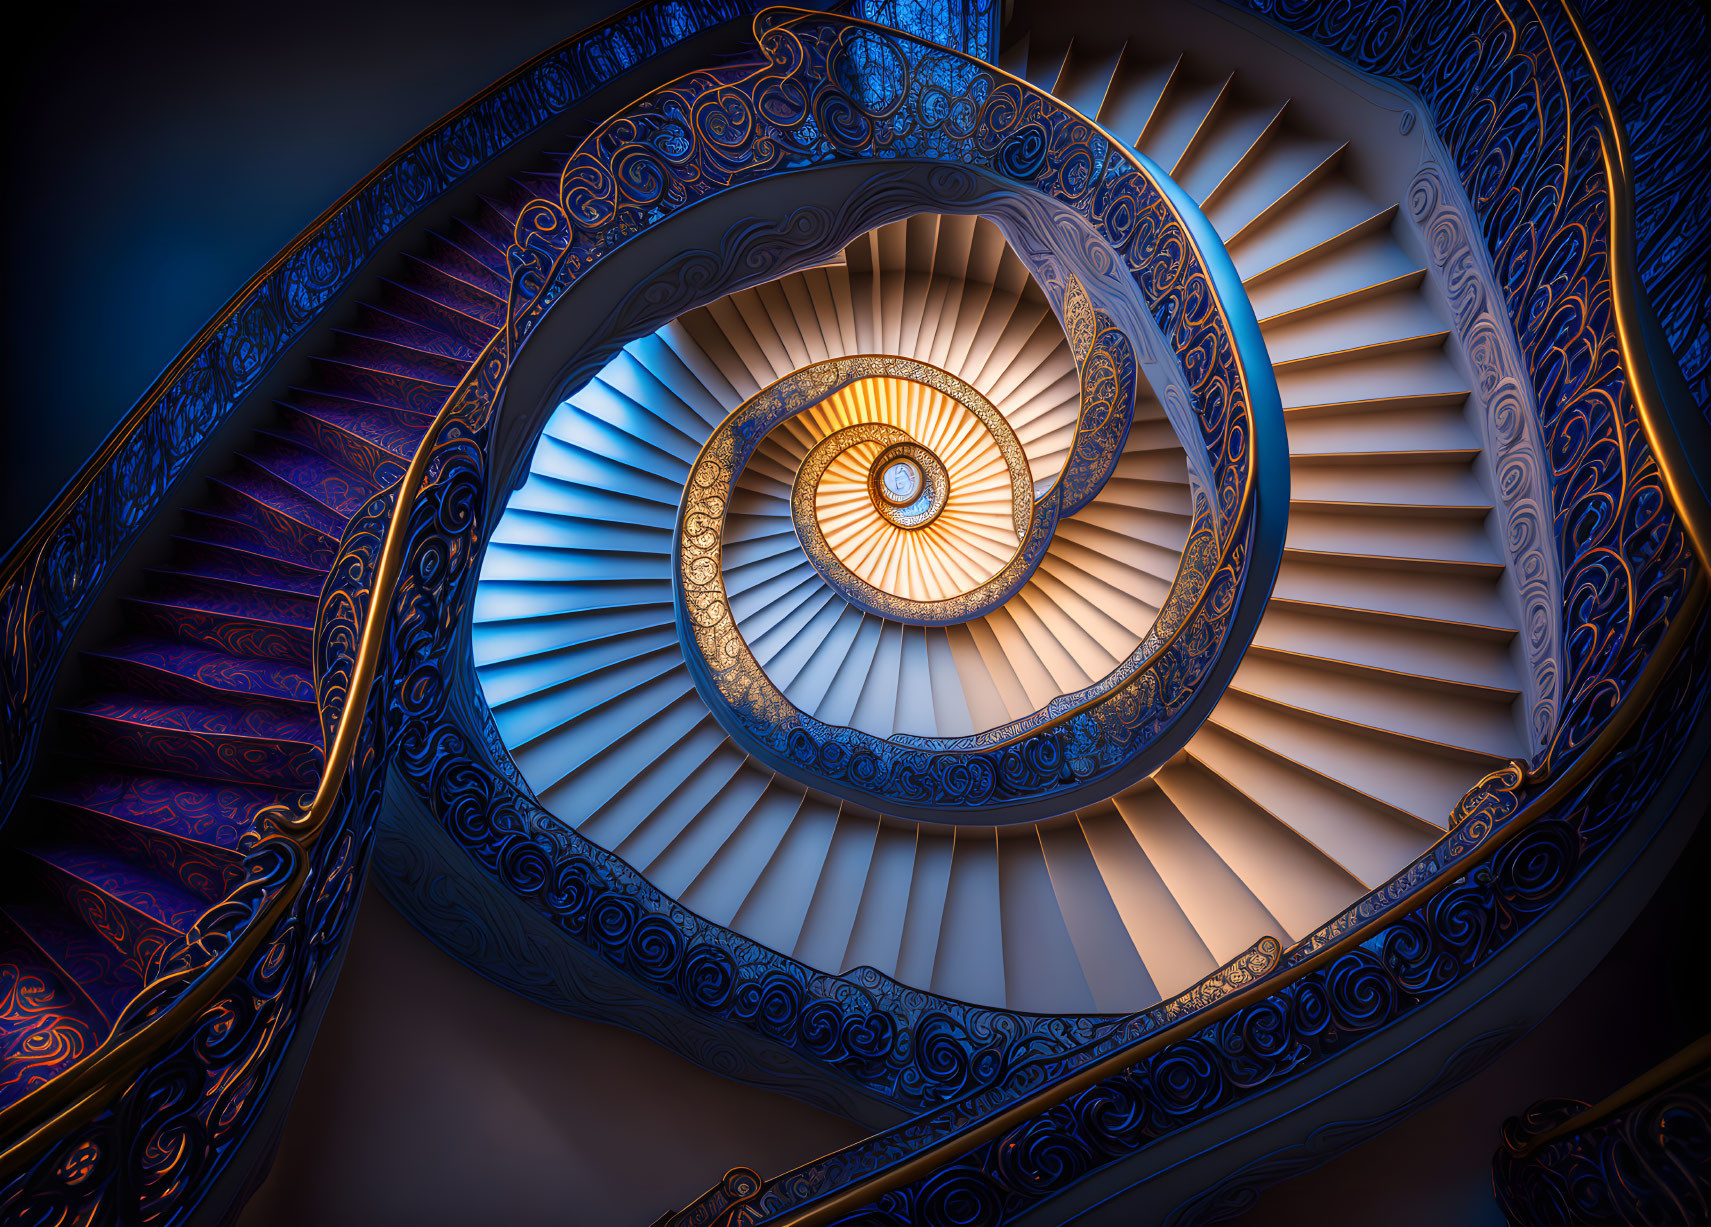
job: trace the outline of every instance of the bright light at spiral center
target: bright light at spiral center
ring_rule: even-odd
[[[942,512],[921,528],[900,527],[875,504],[872,467],[886,449],[881,443],[858,443],[839,455],[826,470],[815,493],[815,514],[828,546],[842,564],[867,583],[906,600],[941,601],[978,587],[1004,567],[1018,547],[1013,511],[1010,469],[997,438],[975,415],[953,397],[925,384],[902,378],[866,378],[847,386],[804,415],[820,438],[858,423],[884,423],[897,427],[944,466],[949,490]],[[925,479],[919,465],[906,459],[887,465],[880,477],[881,494],[894,509],[914,503],[922,493]]]

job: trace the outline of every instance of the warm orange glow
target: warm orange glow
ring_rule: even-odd
[[[943,513],[921,529],[902,529],[888,522],[875,507],[869,486],[869,470],[883,448],[877,443],[858,444],[841,454],[829,467],[818,488],[814,509],[828,545],[844,566],[868,583],[903,598],[924,601],[944,600],[977,587],[1002,569],[1017,549],[1009,471],[996,439],[967,408],[937,389],[905,379],[868,378],[849,385],[803,415],[803,425],[818,438],[858,423],[879,422],[894,425],[939,458],[949,475],[949,496]]]

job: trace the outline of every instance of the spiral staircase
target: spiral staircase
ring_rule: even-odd
[[[1018,1],[996,46],[992,16],[855,11],[905,35],[795,10],[755,19],[741,4],[635,6],[494,86],[468,113],[512,125],[484,170],[446,172],[348,271],[201,437],[138,427],[178,402],[159,392],[96,461],[121,477],[76,487],[7,560],[11,668],[0,934],[0,1095],[7,1221],[217,1221],[267,1150],[332,983],[377,824],[424,848],[493,925],[560,949],[579,1002],[710,1065],[893,1129],[774,1181],[738,1170],[671,1222],[1002,1222],[1135,1212],[1147,1180],[1224,1181],[1261,1143],[1219,1128],[1217,1112],[1364,1062],[1486,962],[1513,956],[1554,895],[1530,879],[1525,826],[1594,776],[1617,738],[1645,739],[1653,787],[1696,731],[1697,490],[1644,345],[1599,349],[1638,389],[1611,421],[1625,452],[1562,407],[1595,383],[1502,309],[1516,255],[1479,231],[1490,185],[1460,179],[1467,137],[1403,70],[1364,77],[1342,31],[1193,4],[1163,5],[1148,31],[1090,1],[1067,15]],[[781,224],[782,276],[752,252],[700,280],[683,310],[587,303],[602,261],[670,258],[679,199],[625,164],[619,134],[648,131],[677,168],[695,141],[740,142],[710,118],[676,144],[672,100],[763,100],[768,73],[801,80],[754,111],[771,121],[828,80],[848,90],[792,121],[903,198],[911,159],[864,152],[849,114],[888,94],[891,62],[948,90],[974,72],[1080,155],[1108,135],[1204,264],[1214,308],[1195,315],[1115,254],[1075,279],[1033,215],[958,198],[950,176],[817,250]],[[765,749],[784,725],[910,755],[1043,754],[1073,804],[940,806]],[[1135,677],[1166,707],[1124,716],[1159,761],[1105,788],[1062,744]],[[709,537],[731,657],[753,660],[750,713],[707,660],[684,573]],[[382,858],[386,891],[422,929],[494,979],[551,1001],[537,977],[465,954],[426,888]],[[1240,1070],[1190,1094],[1161,1069],[1204,1026]],[[1255,476],[1273,385],[1287,446],[1287,517]],[[1608,632],[1609,604],[1585,559],[1622,553],[1639,634]],[[1029,182],[1024,139],[994,154],[927,145],[913,154]],[[604,317],[558,375],[536,373],[564,320]],[[697,519],[692,498],[745,420],[718,515]],[[123,467],[131,435],[175,451],[141,494]],[[1295,1055],[1274,1060],[1266,992],[1292,1000]],[[1095,387],[1133,390],[1106,459]],[[1599,464],[1618,465],[1623,514],[1595,513]],[[1204,1147],[1174,1168],[1146,1148],[1195,1129]],[[787,195],[802,162],[726,188]],[[1578,882],[1621,830],[1576,838]],[[122,528],[80,528],[104,489]],[[1383,1017],[1354,980],[1393,975]],[[1207,353],[1243,374],[1209,394]],[[1109,1096],[1152,1096],[1123,1126]],[[936,1026],[956,1039],[940,1083]]]
[[[473,638],[478,672],[507,746],[543,805],[705,917],[834,974],[862,965],[956,999],[1039,1012],[1134,1012],[1183,991],[1269,933],[1296,940],[1407,865],[1441,834],[1458,799],[1485,773],[1531,754],[1514,645],[1517,608],[1467,380],[1446,351],[1452,331],[1392,229],[1399,202],[1368,198],[1338,166],[1347,143],[1294,120],[1287,104],[1196,65],[1197,51],[1036,49],[1024,34],[1003,63],[1133,142],[1193,194],[1225,241],[1256,307],[1287,412],[1292,488],[1288,545],[1272,602],[1229,691],[1176,761],[1106,802],[1027,829],[925,827],[814,795],[733,746],[697,696],[678,649],[670,596],[672,532],[679,490],[712,426],[766,386],[815,361],[881,351],[940,365],[987,394],[1012,425],[1041,487],[1061,470],[1076,416],[1074,365],[1044,298],[990,221],[925,215],[865,234],[834,263],[719,300],[631,347],[556,411],[486,558]],[[725,582],[739,629],[788,697],[829,722],[876,732],[966,734],[1001,725],[1110,673],[1154,624],[1189,530],[1192,493],[1180,446],[1155,398],[1147,398],[1103,497],[1063,523],[1033,579],[1000,611],[942,628],[912,626],[859,607],[821,579],[790,526],[790,485],[806,454],[850,414],[837,406],[762,445],[728,525]],[[952,529],[969,550],[1015,549],[991,522]],[[869,503],[864,470],[851,460],[854,505]]]

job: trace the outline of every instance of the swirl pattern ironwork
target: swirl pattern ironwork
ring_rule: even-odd
[[[432,588],[432,608],[391,626],[388,653],[418,664],[389,707],[399,774],[420,788],[431,811],[461,848],[512,892],[544,909],[560,930],[658,993],[772,1042],[785,1044],[884,1100],[918,1108],[943,1102],[965,1091],[1033,1076],[1044,1057],[1091,1050],[1155,1028],[1163,1014],[1124,1018],[1028,1016],[967,1006],[903,988],[868,968],[835,978],[819,974],[699,918],[663,896],[625,864],[548,818],[521,785],[491,729],[473,732],[447,667],[477,577],[483,525],[462,526],[453,534],[432,529],[425,497],[409,514],[427,557],[406,556],[403,573]],[[507,324],[457,392],[427,444],[433,483],[467,482],[463,505],[484,508],[486,451],[505,378],[525,340],[579,279],[638,229],[744,178],[808,168],[818,158],[881,156],[870,144],[816,144],[808,160],[780,154],[780,128],[749,122],[758,113],[817,129],[828,112],[803,110],[817,85],[855,69],[823,59],[849,32],[956,73],[993,73],[950,54],[854,23],[791,13],[789,27],[762,25],[769,66],[756,73],[696,73],[646,100],[593,134],[564,169],[560,202],[535,201],[519,219],[511,260],[513,292]],[[1201,335],[1220,318],[1209,280],[1190,269],[1197,249],[1161,197],[1145,224],[1118,199],[1143,187],[1112,163],[1112,207],[1128,219],[1139,260],[1164,252],[1174,263],[1151,274],[1171,334],[1187,339],[1195,384],[1210,398],[1201,408],[1228,480],[1224,547],[1215,546],[1210,506],[1193,557],[1204,560],[1206,635],[1177,632],[1162,651],[1183,654],[1172,680],[1194,676],[1193,659],[1216,653],[1215,617],[1227,619],[1250,555],[1251,521],[1237,520],[1248,452],[1248,386],[1226,338]],[[1016,770],[1056,786],[1064,770],[1054,734],[1010,754]],[[1092,376],[1101,392],[1088,399],[1090,439],[1117,423],[1113,362]],[[946,147],[929,131],[919,156],[970,157],[965,143]],[[1107,328],[1092,316],[1084,335],[1092,352]],[[754,276],[753,260],[742,260],[727,276]],[[694,292],[705,299],[723,288],[698,279]],[[653,143],[639,151],[627,138],[645,132]],[[939,94],[923,88],[914,97],[930,107]],[[1088,721],[1089,741],[1105,735]],[[706,129],[692,139],[691,118]]]
[[[894,1225],[1004,1223],[1079,1179],[1229,1104],[1258,1094],[1324,1062],[1455,987],[1552,907],[1640,812],[1703,708],[1708,635],[1664,637],[1664,628],[1697,616],[1693,562],[1639,421],[1611,314],[1607,241],[1609,197],[1597,135],[1596,83],[1563,12],[1537,5],[1524,14],[1490,3],[1431,5],[1383,0],[1327,8],[1301,0],[1250,0],[1248,6],[1369,72],[1404,82],[1430,102],[1476,208],[1522,344],[1551,464],[1552,517],[1567,575],[1563,623],[1569,670],[1563,689],[1564,718],[1539,772],[1509,768],[1486,779],[1458,806],[1451,833],[1420,862],[1286,953],[1275,992],[892,1192],[851,1220]],[[831,1222],[839,1216],[791,1213],[840,1185],[800,1171],[771,1182],[744,1221]],[[1668,665],[1636,725],[1595,759],[1577,762],[1649,666]],[[1430,885],[1449,886],[1327,962],[1324,958]],[[1457,865],[1512,830],[1491,861],[1452,881]],[[1548,782],[1558,775],[1576,782],[1555,796]]]
[[[68,489],[9,554],[0,570],[0,613],[5,649],[0,655],[0,812],[9,810],[24,782],[62,655],[112,570],[204,443],[403,222],[530,131],[570,110],[620,74],[659,55],[675,43],[756,11],[752,0],[663,0],[637,5],[544,53],[455,111],[400,150],[318,219],[232,300],[147,393]]]
[[[1191,224],[1192,206],[1077,113],[975,61],[860,24],[779,10],[757,25],[766,66],[750,74],[697,72],[639,102],[594,132],[564,166],[558,201],[534,201],[519,218],[512,267],[520,299],[507,326],[513,346],[566,285],[638,230],[742,182],[853,158],[907,157],[972,165],[1071,207],[1123,258],[1144,301],[1183,365],[1216,485],[1187,555],[1193,596],[1174,594],[1162,619],[1166,634],[1082,695],[1064,696],[1032,718],[952,744],[873,736],[819,724],[786,701],[747,652],[723,599],[716,554],[728,492],[754,446],[773,426],[850,381],[846,374],[820,388],[788,380],[740,408],[713,434],[691,475],[679,536],[677,615],[693,673],[729,732],[753,755],[835,793],[898,809],[979,812],[984,822],[1055,807],[1142,770],[1225,653],[1237,604],[1266,594],[1244,591],[1255,524],[1250,509],[1256,404],[1277,413],[1275,383],[1246,365],[1230,321],[1233,275],[1215,276]],[[1076,281],[1066,293],[1067,333],[1081,363],[1083,398],[1075,453],[1039,509],[1017,561],[973,601],[959,597],[958,618],[1015,592],[1048,543],[1058,518],[1090,502],[1114,467],[1132,412],[1135,366],[1132,347]],[[1222,528],[1223,548],[1209,566],[1200,541]]]
[[[250,876],[198,929],[198,941],[120,1021],[123,1034],[181,1003],[207,957],[241,935],[264,934],[239,976],[94,1120],[54,1142],[1,1192],[9,1213],[67,1219],[131,1196],[143,1217],[169,1218],[195,1202],[255,1118],[294,1020],[339,940],[362,869],[382,765],[392,760],[424,781],[456,838],[514,889],[573,906],[612,962],[652,982],[696,985],[691,998],[724,999],[719,958],[673,958],[674,942],[594,860],[583,879],[527,811],[494,816],[482,803],[493,778],[449,711],[444,661],[473,588],[492,408],[516,347],[579,269],[660,214],[658,199],[617,217],[585,163],[564,199],[519,229],[511,322],[425,443],[432,460],[423,496],[395,508],[382,499],[354,524],[330,590],[351,595],[330,605],[316,642],[329,705],[354,674],[352,628],[385,622],[385,661],[334,820],[308,853],[275,836],[252,845]],[[1430,101],[1478,210],[1544,417],[1554,525],[1567,571],[1565,717],[1545,768],[1559,774],[1593,743],[1617,703],[1632,692],[1652,656],[1676,649],[1666,632],[1691,610],[1693,567],[1640,428],[1610,321],[1606,186],[1598,160],[1594,82],[1560,11],[1376,0],[1321,9],[1302,0],[1249,5],[1363,69],[1406,82]],[[1700,627],[1626,736],[1561,794],[1528,812],[1550,775],[1499,774],[1468,798],[1444,849],[1288,954],[1283,971],[1308,966],[1274,990],[879,1202],[867,1221],[920,1224],[1002,1222],[1093,1169],[1331,1059],[1456,986],[1554,905],[1650,802],[1676,748],[1702,713],[1708,647]],[[84,537],[69,528],[84,513],[71,507],[8,607],[9,641],[42,651],[8,655],[9,695],[27,695],[59,632],[22,607],[75,611],[88,596],[114,549],[91,505]],[[907,1140],[889,1154],[871,1152],[834,1175],[795,1174],[758,1191],[739,1179],[705,1222],[773,1215],[916,1150]],[[844,93],[813,113],[813,129],[870,136],[877,78],[840,70]],[[801,999],[760,987],[785,961],[760,951],[739,993],[756,1028],[777,1027]],[[383,612],[367,602],[389,514],[409,516],[397,600]],[[743,116],[720,77],[704,73],[705,117],[723,158],[735,157]],[[966,122],[974,108],[965,88],[976,70],[947,57],[933,104]],[[1082,1064],[1050,1037],[1029,1037],[1038,1077],[1045,1086]],[[1007,166],[1036,173],[1048,163],[1049,124],[1019,140]],[[1332,958],[1317,957],[1362,934],[1428,882],[1445,888]],[[801,147],[756,135],[775,170],[810,164]],[[950,1070],[968,1049],[958,1041],[915,1045]],[[767,101],[802,101],[775,57]],[[651,170],[642,162],[604,174],[648,194]],[[884,38],[861,39],[870,66],[892,64]],[[1099,167],[1089,158],[1065,169],[1068,183],[1091,184]],[[825,1045],[832,1017],[820,1008],[804,1042]],[[665,151],[683,134],[682,116],[653,130]],[[1465,866],[1500,834],[1519,829],[1487,863]],[[920,149],[942,152],[943,132],[927,130]],[[968,1065],[977,1081],[995,1070],[983,1056]],[[874,1050],[857,1025],[847,1051]],[[788,52],[790,39],[771,30],[768,49]],[[978,1090],[968,1073],[938,1085]],[[28,718],[8,707],[9,730]],[[1247,969],[1264,986],[1267,963]]]
[[[1711,1220],[1711,1043],[1703,1040],[1680,1055],[1688,1068],[1601,1114],[1574,1100],[1545,1100],[1504,1124],[1501,1145],[1493,1160],[1493,1176],[1498,1201],[1510,1223],[1637,1227],[1685,1227]]]

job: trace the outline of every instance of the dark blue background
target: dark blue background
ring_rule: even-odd
[[[268,7],[190,1],[176,4],[50,3],[34,9],[35,26],[11,45],[7,103],[5,331],[0,544],[8,545],[24,531],[199,328],[259,268],[350,185],[430,122],[519,63],[621,6],[621,0],[313,0]]]

